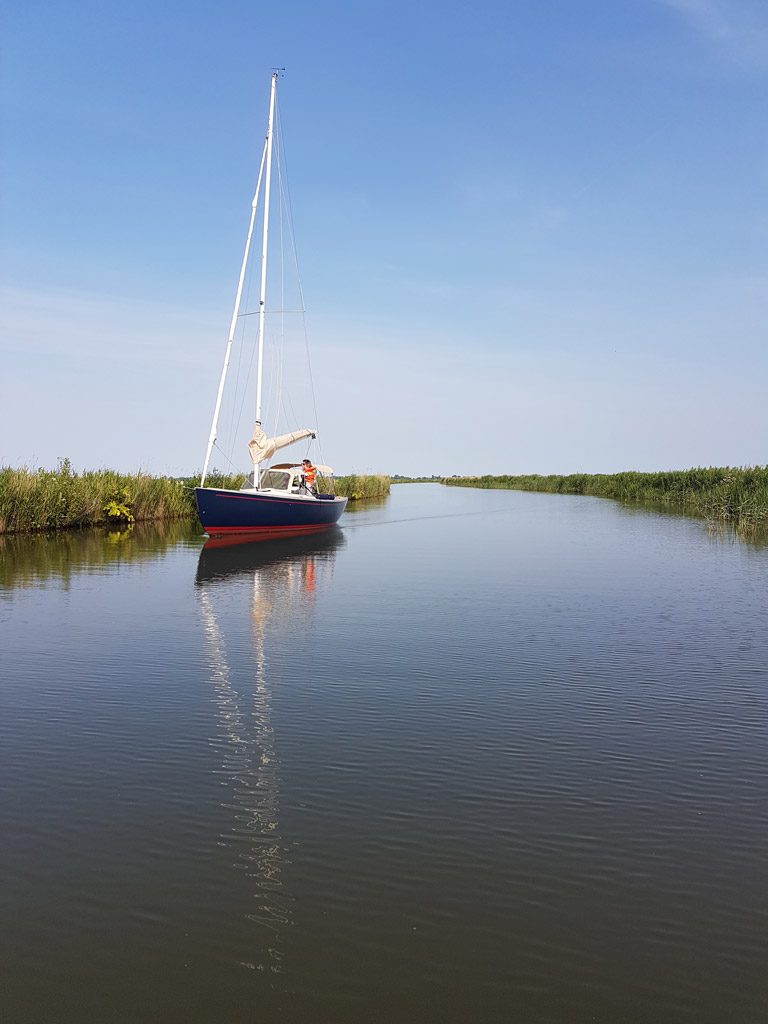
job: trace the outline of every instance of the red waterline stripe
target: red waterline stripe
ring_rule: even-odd
[[[205,530],[209,535],[238,533],[256,536],[287,536],[319,532],[337,524],[335,522],[311,525],[275,526],[267,527],[223,526],[219,527],[205,526]]]

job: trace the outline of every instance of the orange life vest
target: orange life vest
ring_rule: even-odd
[[[316,468],[311,464],[309,467],[303,466],[302,470],[307,486],[313,487],[315,483],[316,473]]]

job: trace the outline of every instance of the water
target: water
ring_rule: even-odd
[[[386,503],[346,515],[344,530],[327,538],[205,550],[191,527],[5,540],[0,551],[0,623],[3,635],[0,695],[0,893],[4,952],[0,966],[3,1022],[512,1022],[759,1022],[768,1017],[767,783],[768,550],[709,534],[700,522],[619,507],[599,499],[402,485]]]

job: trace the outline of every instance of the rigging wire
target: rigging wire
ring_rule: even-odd
[[[280,301],[279,308],[268,312],[279,315],[279,325],[269,333],[266,346],[269,353],[269,412],[272,418],[265,420],[274,424],[274,433],[278,433],[282,418],[288,429],[294,429],[298,422],[285,372],[286,338],[286,315],[290,313],[301,317],[300,333],[303,339],[314,420],[313,429],[319,433],[319,420],[306,317],[306,307],[300,273],[291,196],[288,180],[282,121],[279,103],[276,96],[275,117],[275,160],[278,182],[279,227],[280,243],[279,281]],[[246,268],[244,312],[239,313],[236,338],[237,354],[234,385],[229,410],[227,435],[222,444],[214,443],[217,451],[234,470],[240,471],[233,459],[235,447],[240,430],[254,366],[256,346],[250,344],[250,358],[246,352],[246,320],[258,312],[248,310],[254,279],[254,259]],[[298,309],[286,309],[286,238],[290,245],[298,295]],[[317,441],[320,462],[324,462],[321,444]],[[308,453],[314,439],[310,439],[307,448]],[[264,213],[263,205],[260,214],[263,224]],[[288,415],[293,422],[288,424]]]
[[[320,427],[310,352],[306,316],[306,306],[300,272],[296,242],[292,203],[288,179],[288,163],[285,154],[285,145],[282,149],[282,156],[285,166],[285,194],[288,229],[296,274],[304,342],[310,386],[314,416],[314,428],[320,436]],[[280,111],[278,102],[276,114],[281,127],[280,135],[285,136],[282,127]],[[318,450],[321,462],[325,461],[323,456],[321,443],[318,439]]]
[[[240,429],[240,424],[242,420],[244,406],[249,393],[249,387],[252,376],[256,347],[255,345],[250,345],[251,351],[248,363],[247,371],[243,385],[235,428],[232,439],[231,451],[233,451],[236,436]]]
[[[248,392],[253,369],[254,351],[252,346],[245,376],[242,382],[242,393],[238,408],[238,395],[241,385],[241,376],[243,357],[246,345],[246,320],[238,324],[238,345],[237,349],[238,355],[235,373],[235,380],[230,407],[228,435],[229,452],[230,456],[234,455],[234,449],[240,430],[245,402]],[[253,281],[253,261],[250,260],[246,269],[245,288],[245,300],[243,304],[247,308],[250,303],[250,297]],[[244,315],[240,313],[238,320]],[[230,464],[234,464],[229,457]]]
[[[246,344],[246,322],[244,318],[240,336],[241,342],[240,358],[238,362],[236,381],[233,397],[233,418],[235,408],[237,408],[237,417],[233,424],[230,447],[230,453],[234,455],[234,447],[239,434],[243,417],[245,404],[250,392],[250,384],[252,379],[254,362],[256,354],[256,344],[249,345],[250,354],[240,396],[239,407],[237,402],[242,354]],[[250,295],[252,290],[254,278],[254,260],[250,260],[247,270],[246,285],[246,300],[244,304],[247,308],[250,303]],[[259,310],[239,314],[240,318],[248,317],[256,314]],[[264,213],[262,204],[259,227],[263,220]]]
[[[230,455],[234,454],[234,448],[236,435],[239,430],[243,405],[242,401],[235,421],[235,414],[237,407],[237,397],[240,386],[240,377],[245,341],[246,324],[244,320],[243,323],[238,325],[238,357],[236,367],[232,401],[230,407],[228,438]],[[249,302],[252,278],[250,265],[247,270],[246,283],[246,306]],[[245,380],[243,384],[243,397],[247,389],[247,384],[250,378],[250,373],[252,362],[251,358]]]
[[[278,205],[279,209],[280,245],[280,314],[279,355],[275,423],[279,427],[282,400],[282,393],[285,353],[285,260],[284,235],[283,194],[284,189],[282,149],[282,129],[278,109],[277,125],[278,129],[277,136]]]
[[[278,268],[280,300],[275,312],[279,318],[274,332],[270,331],[270,375],[269,406],[274,435],[278,433],[280,428],[281,399],[285,342],[285,280],[284,231],[281,196],[282,190],[282,162],[281,155],[282,137],[280,119],[276,116],[274,137],[275,167],[277,178],[277,206],[279,239],[279,261]]]
[[[213,447],[217,449],[222,456],[237,473],[241,473],[242,472],[241,468],[236,465],[229,457],[225,451],[215,442],[214,443]],[[213,475],[212,473],[208,475]]]

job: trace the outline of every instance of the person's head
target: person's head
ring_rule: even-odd
[[[304,459],[302,463],[302,466],[306,467],[310,467],[312,462],[308,459]]]

